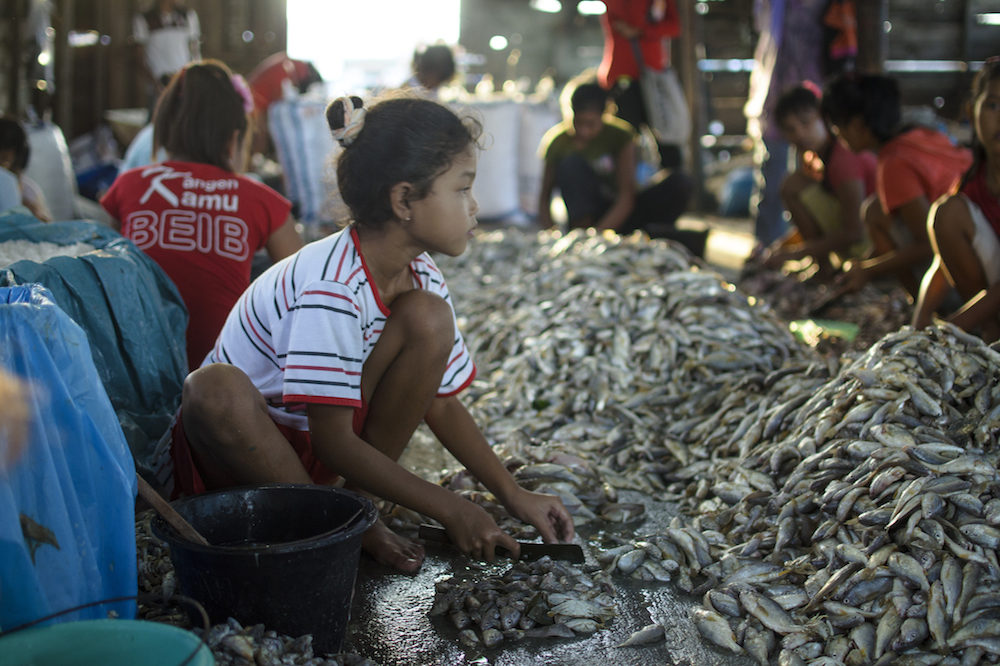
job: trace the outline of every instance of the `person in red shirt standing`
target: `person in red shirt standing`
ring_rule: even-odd
[[[679,35],[681,27],[674,0],[605,0],[606,12],[601,17],[604,40],[603,57],[598,69],[598,80],[601,86],[611,92],[618,109],[617,115],[637,129],[651,126],[646,106],[651,100],[644,99],[639,80],[641,69],[646,67],[660,72],[670,66],[669,39]],[[682,146],[658,143],[663,168],[676,169],[682,165]],[[637,61],[637,53],[642,57],[642,63]]]
[[[288,256],[303,246],[290,212],[290,202],[268,187],[239,173],[244,168],[253,101],[248,85],[220,61],[206,60],[189,65],[173,76],[160,98],[154,114],[154,152],[162,146],[168,155],[166,161],[131,169],[119,175],[100,202],[113,219],[113,226],[149,255],[175,283],[189,312],[186,338],[189,369],[196,369],[212,347],[233,305],[250,283],[252,259],[256,251],[265,247],[272,261]]]
[[[322,77],[311,62],[293,59],[284,52],[278,52],[264,59],[250,73],[247,80],[253,95],[254,109],[254,135],[251,152],[268,154],[270,150],[267,117],[267,111],[272,104],[284,99],[286,80],[298,94],[304,94],[312,85],[323,81]]]
[[[915,300],[918,296],[919,285],[933,254],[927,231],[927,219],[931,204],[950,190],[973,161],[969,150],[955,145],[946,134],[926,127],[902,128],[899,86],[893,78],[882,75],[841,75],[831,80],[825,89],[821,106],[835,133],[855,152],[871,149],[877,153],[876,193],[862,204],[863,218],[873,246],[873,256],[853,264],[849,270],[838,278],[838,284],[848,290],[858,289],[873,279],[895,276]]]

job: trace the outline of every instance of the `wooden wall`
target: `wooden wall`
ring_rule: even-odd
[[[36,106],[46,107],[55,123],[61,126],[68,140],[90,131],[102,122],[105,109],[146,107],[147,99],[141,83],[134,45],[131,39],[133,15],[149,6],[149,0],[55,0],[52,22],[56,35],[56,86],[50,97]],[[198,12],[202,31],[202,57],[221,59],[238,72],[247,73],[267,55],[286,49],[285,0],[189,0],[188,5]],[[24,70],[18,75],[8,68],[6,77],[0,77],[7,112],[23,113],[26,102]],[[99,38],[95,44],[75,47],[68,46],[65,38],[70,32],[83,33],[93,30]],[[0,30],[0,45],[8,55],[16,47],[7,30]],[[1,0],[14,12],[28,4],[24,0]]]
[[[33,93],[23,62],[24,26],[17,22],[27,13],[28,0],[0,0],[5,20],[0,29],[0,48],[5,56],[0,72],[0,105],[4,111],[22,114],[29,100],[46,105],[69,139],[93,129],[102,121],[105,109],[146,106],[130,38],[132,16],[150,0],[53,0],[53,26],[56,31],[56,85],[52,95]],[[900,79],[906,104],[935,106],[944,117],[959,118],[972,71],[904,71],[906,61],[937,60],[974,63],[1000,52],[1000,27],[977,24],[974,16],[985,11],[1000,11],[1000,0],[859,0],[860,32],[869,34],[862,57],[869,69],[885,68]],[[599,61],[602,37],[596,17],[576,17],[568,0],[561,15],[547,15],[528,9],[526,0],[464,0],[461,23],[463,45],[469,52],[483,54],[487,60],[475,73],[491,73],[498,82],[511,73],[536,81],[544,73],[555,73],[558,82]],[[724,135],[741,136],[746,125],[741,112],[748,88],[748,70],[702,72],[696,65],[702,59],[731,59],[744,62],[752,58],[756,38],[751,21],[753,0],[680,0],[686,21],[684,38],[674,41],[675,62],[688,64],[681,72],[705,123],[721,122]],[[266,56],[286,48],[285,0],[188,0],[200,17],[203,35],[202,55],[224,60],[237,71],[245,73]],[[505,54],[493,53],[485,46],[490,35],[519,34],[519,59],[513,67]],[[64,38],[70,31],[83,32],[93,30],[101,37],[96,45],[70,48]],[[880,27],[883,17],[889,29],[887,33]]]

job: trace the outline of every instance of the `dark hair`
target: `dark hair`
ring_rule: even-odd
[[[208,164],[231,171],[237,170],[230,160],[229,147],[234,132],[238,133],[238,141],[242,142],[248,136],[249,118],[244,106],[244,98],[234,85],[230,69],[219,60],[204,60],[188,65],[173,76],[159,97],[154,113],[154,155],[161,146],[172,156],[185,160]]]
[[[0,150],[14,150],[13,161],[10,166],[11,171],[17,173],[23,170],[27,167],[30,151],[26,132],[22,124],[17,120],[8,116],[0,116]]]
[[[773,115],[776,122],[780,124],[793,115],[797,116],[809,111],[820,112],[820,101],[814,91],[802,85],[797,85],[786,90],[778,99],[774,108]]]
[[[859,75],[848,73],[833,78],[824,89],[821,107],[824,116],[831,124],[844,126],[854,117],[860,117],[879,142],[884,143],[899,133],[901,120],[901,106],[899,86],[895,79],[882,75]]]
[[[412,64],[413,71],[418,81],[423,85],[427,86],[429,82],[435,86],[448,82],[455,75],[456,65],[451,48],[443,44],[437,44],[417,49],[414,53]]]
[[[573,92],[570,99],[570,105],[573,113],[593,111],[603,114],[607,107],[608,99],[608,92],[597,83],[587,82],[577,86]]]
[[[971,145],[974,160],[964,175],[959,186],[959,191],[969,180],[974,177],[986,160],[986,150],[975,131],[975,113],[974,106],[977,98],[985,93],[989,85],[994,81],[1000,79],[1000,57],[994,56],[985,61],[983,66],[973,79],[971,86],[971,94],[969,109],[973,126]]]
[[[421,200],[430,193],[434,179],[450,167],[456,155],[477,143],[482,131],[481,123],[471,117],[461,118],[446,106],[424,98],[397,93],[381,99],[366,109],[363,124],[359,132],[339,154],[336,165],[337,187],[356,224],[380,225],[394,217],[389,197],[392,187],[401,182],[410,182],[414,188],[414,200]],[[331,130],[337,132],[345,127],[343,97],[328,104],[326,115]],[[350,97],[355,109],[363,108],[362,99]]]

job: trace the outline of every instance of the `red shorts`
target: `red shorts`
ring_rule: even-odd
[[[172,429],[171,457],[174,468],[174,488],[172,500],[182,496],[199,494],[212,489],[206,486],[195,461],[184,429],[181,409],[178,409]],[[327,468],[314,454],[309,431],[302,431],[275,422],[276,426],[295,451],[307,472],[316,484],[327,485],[336,481],[338,475]],[[353,427],[354,433],[360,435],[368,412],[367,402],[354,411]],[[224,482],[225,487],[239,485],[236,480]]]

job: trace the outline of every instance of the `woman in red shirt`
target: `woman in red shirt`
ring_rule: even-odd
[[[190,314],[186,336],[189,369],[195,370],[212,348],[230,310],[250,282],[253,257],[258,249],[265,249],[273,262],[286,256],[303,246],[290,212],[291,203],[269,187],[240,174],[246,159],[253,99],[245,82],[219,61],[206,60],[186,67],[174,76],[159,99],[154,116],[154,152],[163,146],[168,160],[121,173],[100,201],[118,229],[153,259],[175,283]]]
[[[611,92],[618,109],[618,116],[638,129],[650,125],[646,105],[650,100],[644,99],[639,83],[641,68],[661,71],[670,66],[669,40],[680,34],[680,23],[674,0],[605,0],[606,12],[601,17],[604,40],[603,57],[598,69],[598,81],[603,88]],[[680,146],[661,144],[659,147],[662,167],[674,169],[681,166],[682,150]],[[637,61],[636,52],[641,55],[642,63]]]

